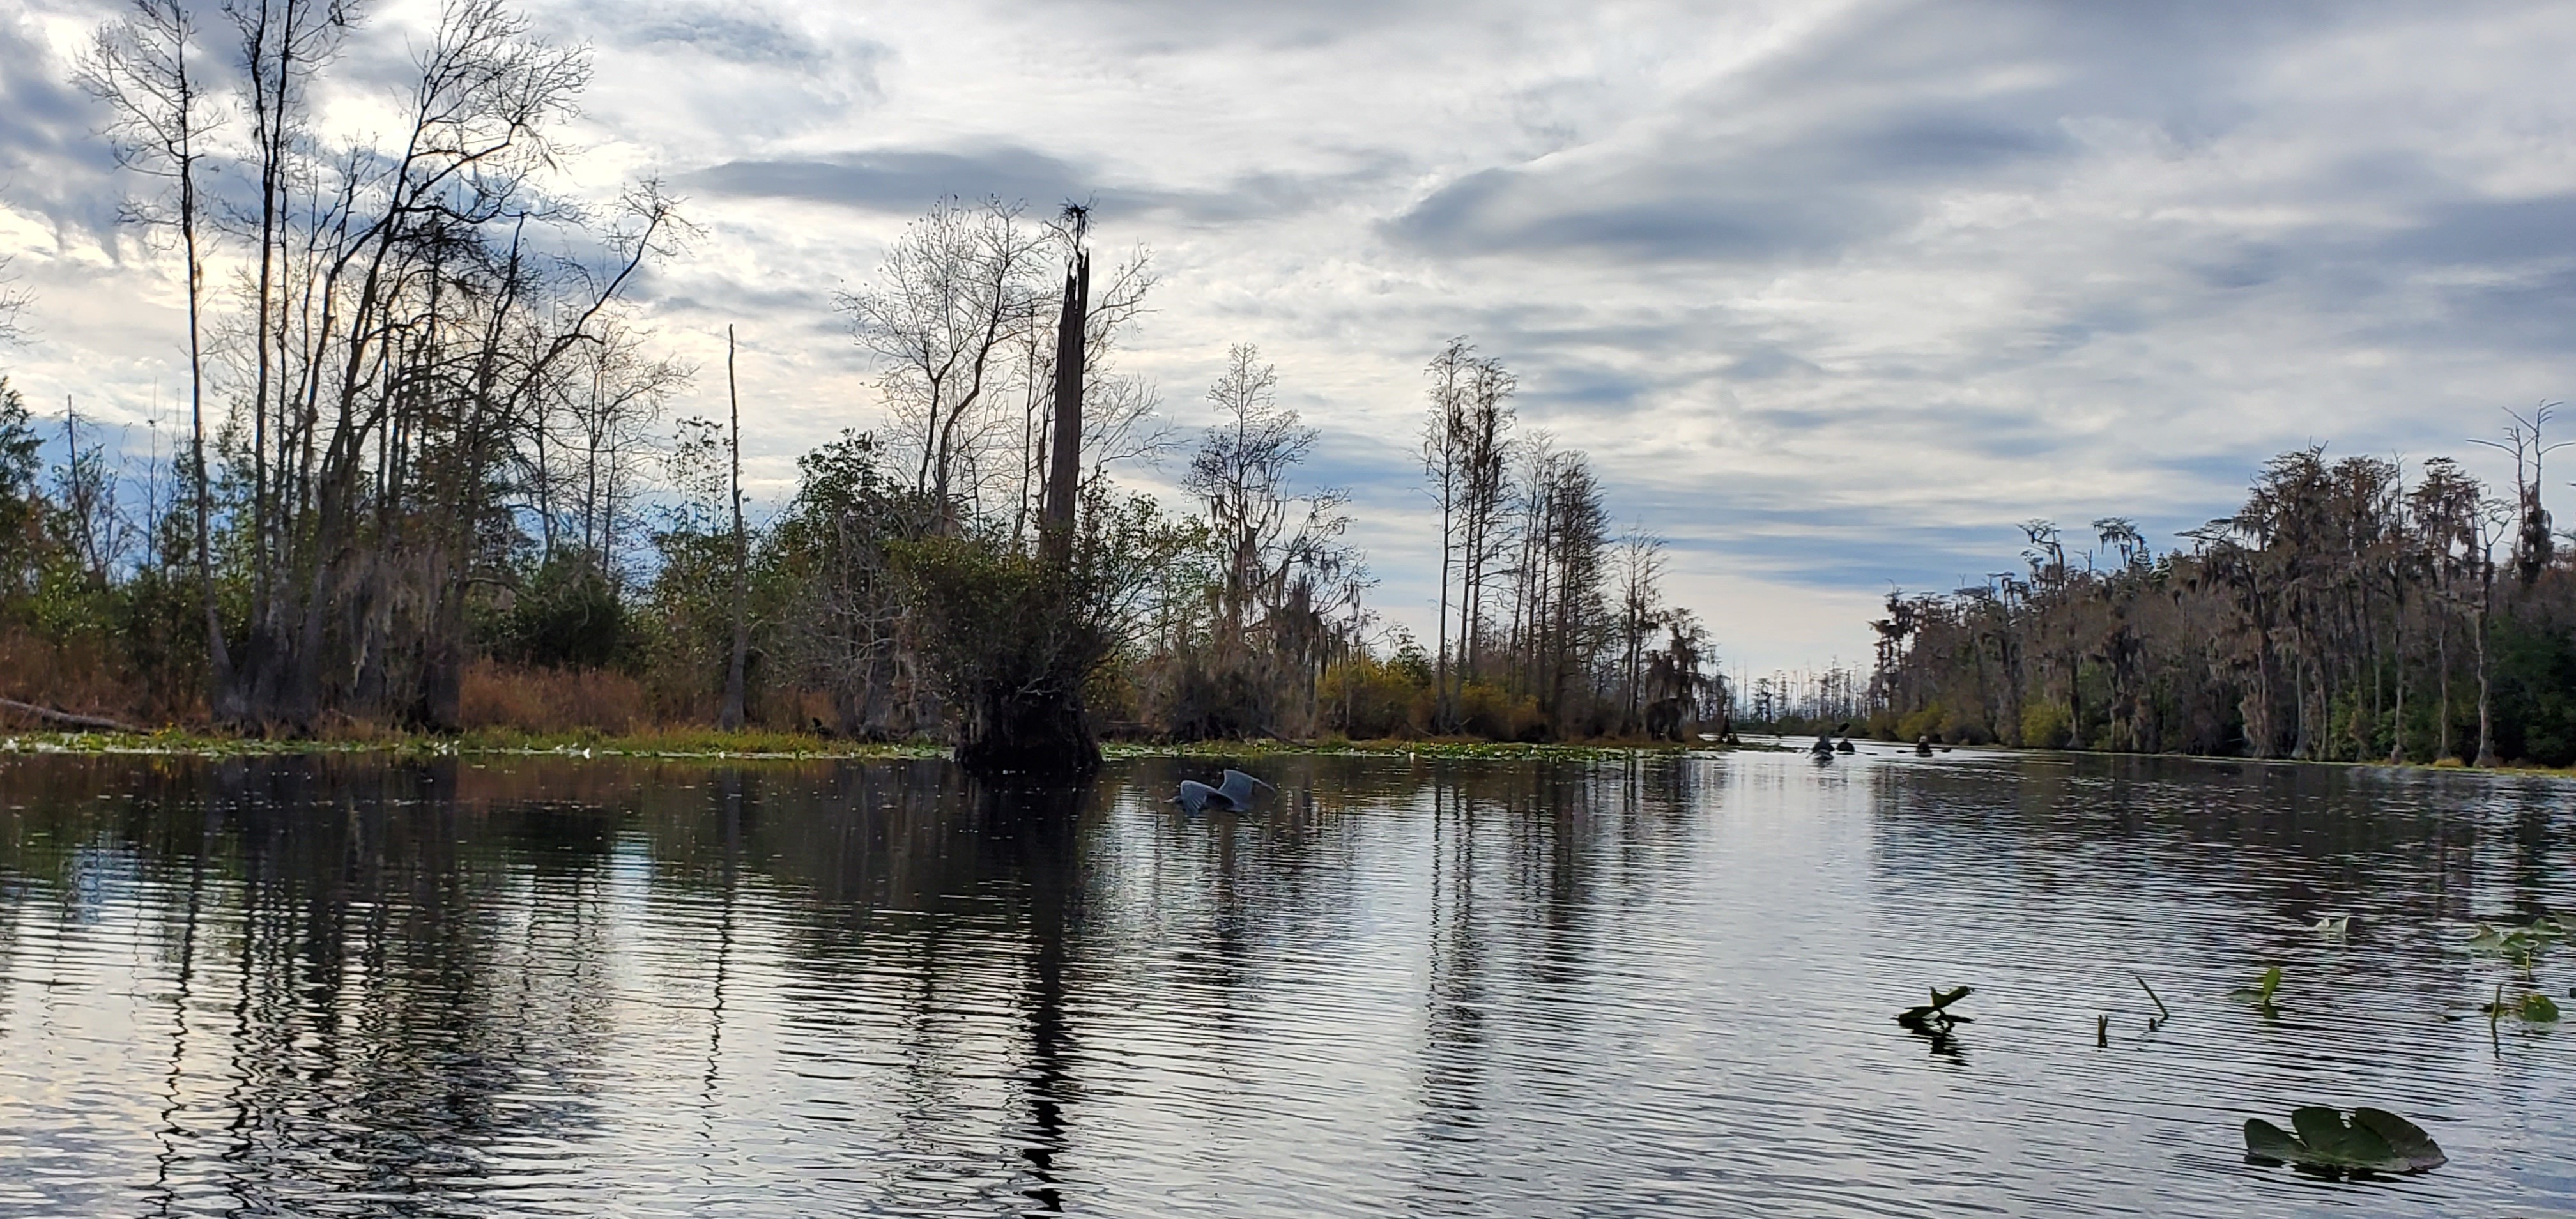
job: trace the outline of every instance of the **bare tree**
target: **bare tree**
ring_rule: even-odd
[[[1467,480],[1468,414],[1473,402],[1476,367],[1473,345],[1460,336],[1451,338],[1426,366],[1429,400],[1420,444],[1424,475],[1439,515],[1439,594],[1434,656],[1435,727],[1443,731],[1454,729],[1458,709],[1451,688],[1450,630],[1454,571],[1459,567],[1458,518]]]
[[[1250,344],[1237,344],[1207,396],[1219,420],[1205,431],[1182,479],[1183,488],[1197,499],[1206,525],[1209,620],[1205,650],[1188,645],[1176,665],[1169,717],[1184,736],[1216,736],[1278,730],[1282,724],[1309,724],[1315,712],[1315,687],[1341,615],[1364,581],[1354,555],[1339,540],[1348,525],[1346,493],[1334,488],[1299,490],[1291,482],[1312,449],[1318,433],[1277,400],[1278,373]]]
[[[201,236],[202,210],[198,186],[204,141],[217,124],[195,61],[197,32],[189,6],[181,0],[136,0],[132,14],[101,29],[79,68],[79,84],[111,108],[108,136],[120,166],[168,184],[161,196],[128,204],[126,215],[131,221],[176,232],[183,260],[188,334],[190,435],[188,456],[193,532],[193,561],[208,648],[210,693],[231,686],[230,656],[215,594],[211,535],[213,508],[206,449],[204,330],[205,278]],[[6,335],[17,305],[0,296],[0,335]]]
[[[2547,455],[2576,441],[2545,442],[2545,427],[2559,403],[2543,402],[2528,416],[2508,409],[2503,442],[2473,438],[2469,442],[2510,454],[2514,461],[2514,512],[2517,526],[2513,541],[2513,569],[2519,586],[2529,588],[2554,556],[2554,536],[2549,515],[2542,503],[2543,463]]]
[[[1310,452],[1319,433],[1276,402],[1276,366],[1261,362],[1258,347],[1240,343],[1230,349],[1225,370],[1207,393],[1220,421],[1207,430],[1181,483],[1201,501],[1220,559],[1218,614],[1220,647],[1241,648],[1250,629],[1279,607],[1298,570],[1324,561],[1349,522],[1339,509],[1348,501],[1345,492],[1328,488],[1300,495],[1290,488],[1289,478]]]
[[[339,0],[236,0],[223,9],[237,59],[228,73],[198,74],[185,12],[167,0],[104,32],[85,79],[112,102],[128,163],[172,182],[179,202],[151,204],[142,214],[178,229],[192,271],[192,402],[200,593],[209,610],[217,718],[250,727],[307,728],[326,706],[380,706],[429,725],[455,724],[470,590],[507,581],[517,492],[531,494],[550,539],[556,487],[544,416],[560,393],[567,355],[598,341],[609,314],[647,254],[667,253],[680,226],[670,202],[651,183],[629,194],[604,233],[534,181],[557,165],[550,133],[588,77],[584,53],[547,44],[496,0],[459,0],[416,56],[398,141],[331,143],[310,122],[311,97],[357,15]],[[210,586],[217,512],[201,449],[217,448],[240,494],[222,515],[249,596],[241,648],[230,654]],[[238,316],[210,322],[201,278],[209,245],[229,238],[245,247]],[[199,179],[220,170],[257,185],[257,197],[218,217],[206,214]],[[229,98],[250,121],[237,157],[203,137]],[[233,403],[233,419],[217,431],[203,420],[207,397]],[[593,253],[547,256],[541,244],[549,234]],[[201,92],[201,79],[226,82],[230,96]]]
[[[24,334],[19,319],[32,298],[24,291],[11,284],[7,271],[10,261],[7,256],[0,256],[0,345],[12,344],[23,340]]]
[[[1517,378],[1496,358],[1473,359],[1469,370],[1462,433],[1456,438],[1461,476],[1458,499],[1461,581],[1459,641],[1461,682],[1476,680],[1484,646],[1485,596],[1494,577],[1493,565],[1508,550],[1502,519],[1507,489],[1507,463],[1513,419],[1509,399],[1517,390]]]
[[[730,417],[728,452],[730,471],[730,501],[733,553],[732,635],[724,697],[719,716],[719,726],[728,732],[742,728],[745,714],[745,672],[749,642],[748,609],[748,571],[749,559],[741,479],[741,426],[735,370],[736,345],[734,327],[727,326],[727,383]]]
[[[1660,583],[1667,565],[1665,540],[1638,523],[1632,525],[1620,540],[1614,566],[1619,584],[1623,727],[1632,728],[1642,720],[1643,703],[1649,698],[1644,681],[1647,643],[1665,622]]]
[[[972,476],[983,450],[1009,432],[999,390],[1008,374],[1011,348],[1040,322],[1049,234],[1021,220],[1021,207],[990,200],[971,206],[950,197],[911,225],[889,250],[872,284],[838,298],[856,340],[881,360],[880,388],[889,409],[892,447],[912,461],[914,489],[941,505],[949,526],[976,507],[963,499],[979,491]]]
[[[559,476],[564,485],[566,525],[577,534],[582,553],[602,578],[614,582],[623,578],[618,555],[619,540],[634,520],[639,480],[652,447],[651,432],[671,394],[687,384],[691,370],[674,361],[646,355],[640,337],[623,325],[603,326],[598,343],[578,348],[566,362],[551,406],[537,421],[535,441],[542,448],[548,435],[560,431],[552,445],[567,452],[568,468]]]

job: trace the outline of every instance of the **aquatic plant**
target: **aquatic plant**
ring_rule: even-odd
[[[2318,922],[2308,929],[2312,931],[2329,935],[2344,935],[2350,931],[2351,918],[2349,914],[2322,915]]]
[[[2502,927],[2481,920],[2467,942],[2472,951],[2494,953],[2503,957],[2528,978],[2532,976],[2534,962],[2549,945],[2565,938],[2567,934],[2566,926],[2553,917],[2544,915],[2521,927]]]
[[[2259,1118],[2249,1118],[2243,1127],[2249,1161],[2291,1164],[2302,1168],[2339,1173],[2418,1173],[2445,1164],[2447,1158],[2427,1132],[2393,1112],[2367,1107],[2353,1109],[2349,1122],[2341,1111],[2326,1106],[2306,1106],[2291,1112],[2293,1134]]]
[[[2536,991],[2530,991],[2508,1000],[2500,984],[2493,1000],[2479,1009],[2489,1015],[2492,1023],[2508,1015],[2517,1017],[2529,1023],[2549,1023],[2561,1019],[2561,1009],[2549,995]]]
[[[2254,985],[2238,988],[2232,992],[2230,997],[2251,1002],[2261,1011],[2268,1015],[2278,1012],[2275,997],[2282,981],[2283,972],[2280,966],[2272,966],[2263,973]]]

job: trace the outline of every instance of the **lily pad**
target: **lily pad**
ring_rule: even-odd
[[[2406,1119],[2388,1111],[2367,1107],[2353,1109],[2349,1122],[2341,1111],[2321,1105],[2297,1108],[2291,1115],[2295,1135],[2259,1118],[2247,1120],[2244,1131],[2249,1159],[2328,1171],[2406,1173],[2421,1172],[2445,1163],[2446,1158],[2429,1134]]]
[[[2531,1023],[2558,1022],[2562,1014],[2559,1005],[2547,994],[2535,991],[2525,993],[2517,998],[2507,999],[2500,990],[2495,1000],[2479,1009],[2492,1017],[2514,1016]]]
[[[2567,928],[2552,917],[2544,916],[2525,927],[2502,927],[2486,922],[2479,922],[2466,944],[2474,951],[2495,952],[2526,966],[2550,944],[2566,938]]]

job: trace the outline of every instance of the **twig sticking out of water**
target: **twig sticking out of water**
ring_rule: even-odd
[[[2145,991],[2157,1008],[2160,1014],[2158,1019],[2149,1021],[2149,1031],[2154,1031],[2164,1022],[2169,1021],[2170,1013],[2151,986],[2139,973],[2132,971],[2133,976]]]
[[[2097,1048],[2108,1048],[2108,1029],[2110,1018],[2107,1014],[2097,1014]]]
[[[2500,982],[2496,988],[2494,999],[2489,1006],[2491,1039],[2494,1052],[2499,1058],[2501,1053],[2500,1028],[2500,1021],[2503,1010],[2501,1000],[2503,986]]]

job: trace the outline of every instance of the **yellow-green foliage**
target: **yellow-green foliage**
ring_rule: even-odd
[[[1323,723],[1351,739],[1380,739],[1420,734],[1426,730],[1430,712],[1428,684],[1404,663],[1364,656],[1329,665],[1319,682],[1318,701]]]
[[[1540,739],[1546,724],[1535,697],[1530,695],[1513,696],[1499,686],[1483,682],[1470,682],[1459,693],[1460,722],[1466,733],[1495,741],[1531,741]]]
[[[2026,748],[2064,749],[2072,739],[2073,725],[2070,713],[2063,705],[2052,703],[2033,703],[2026,707],[2021,718],[2021,745]]]

